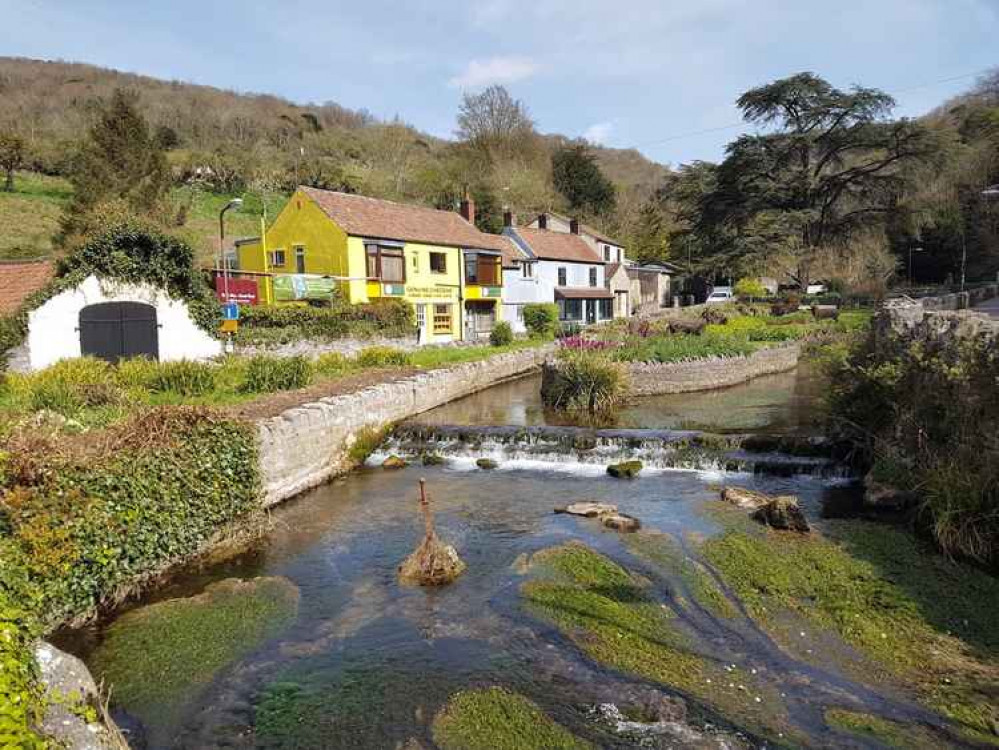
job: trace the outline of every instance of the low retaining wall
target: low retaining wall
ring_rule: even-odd
[[[999,296],[999,284],[988,284],[968,291],[923,298],[915,300],[924,310],[941,311],[953,311],[967,309],[989,299]]]
[[[760,376],[788,371],[797,365],[801,347],[795,344],[763,349],[748,356],[711,358],[664,364],[632,363],[629,368],[632,394],[641,396],[673,394],[707,390],[740,384]]]
[[[494,356],[485,360],[428,372],[398,381],[370,387],[352,394],[328,398],[285,411],[280,416],[258,421],[259,447],[265,507],[269,507],[350,470],[354,466],[349,453],[363,431],[378,429],[538,368],[551,352],[551,347],[540,347]]]

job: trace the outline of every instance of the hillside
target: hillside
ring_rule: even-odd
[[[178,186],[173,197],[178,207],[184,204],[187,216],[178,232],[195,240],[201,254],[214,252],[213,213],[233,194],[243,195],[251,205],[266,199],[270,215],[297,183],[308,181],[326,187],[351,189],[371,196],[442,206],[451,205],[464,185],[472,182],[488,203],[510,202],[522,213],[560,206],[550,184],[550,168],[544,154],[568,140],[561,135],[541,135],[542,159],[498,165],[488,177],[467,163],[456,144],[430,136],[400,121],[383,122],[363,111],[353,111],[333,103],[297,104],[273,95],[234,92],[207,86],[164,80],[75,63],[52,62],[0,57],[0,129],[14,130],[26,140],[28,173],[19,176],[16,194],[0,194],[0,257],[45,255],[51,249],[50,237],[62,206],[71,197],[65,176],[77,142],[84,137],[102,103],[119,87],[137,92],[140,111],[168,146],[168,157]],[[617,186],[621,208],[617,216],[607,218],[608,229],[625,232],[637,206],[661,184],[667,170],[633,150],[592,147],[601,169]],[[218,177],[217,184],[198,184],[191,178],[208,165]],[[236,222],[256,224],[247,214]]]

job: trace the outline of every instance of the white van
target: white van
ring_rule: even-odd
[[[720,304],[729,302],[733,300],[734,296],[732,288],[719,286],[714,288],[706,300],[706,304]]]

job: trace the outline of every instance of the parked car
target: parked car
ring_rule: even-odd
[[[706,304],[720,304],[730,302],[735,298],[731,287],[715,287],[707,298],[706,300]]]
[[[826,284],[817,283],[809,284],[806,288],[806,295],[812,295],[823,294],[828,291]]]

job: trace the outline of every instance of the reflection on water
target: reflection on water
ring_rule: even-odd
[[[758,378],[747,383],[719,390],[640,398],[620,409],[613,420],[614,426],[627,428],[690,429],[714,432],[760,432],[783,433],[813,431],[823,385],[822,377],[812,368],[801,366],[794,371]],[[571,419],[545,410],[540,400],[540,374],[534,374],[467,397],[420,415],[414,421],[429,424],[478,425],[558,426],[575,424]]]

